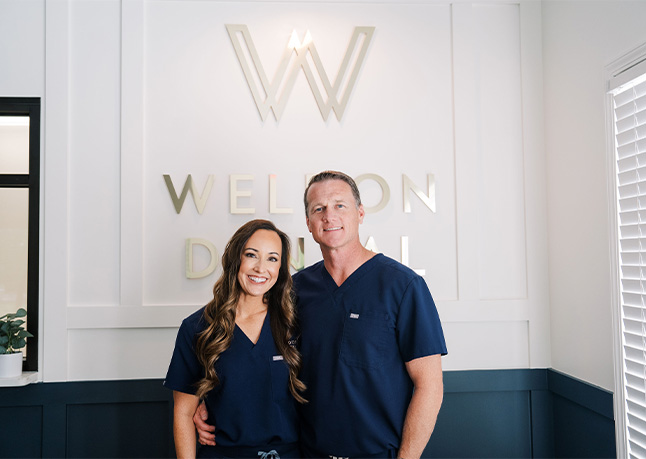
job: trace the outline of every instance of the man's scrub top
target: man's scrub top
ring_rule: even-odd
[[[208,411],[208,422],[217,426],[215,431],[217,447],[264,446],[294,443],[298,441],[298,429],[295,402],[288,388],[289,374],[287,365],[276,349],[270,325],[270,316],[268,312],[263,324],[260,336],[255,345],[236,324],[232,342],[229,348],[221,354],[215,366],[220,382],[208,395],[205,401]],[[195,354],[195,343],[198,335],[206,326],[202,308],[184,320],[179,329],[173,354],[164,385],[170,389],[189,394],[196,394],[196,383],[204,376],[204,371]]]
[[[447,353],[442,328],[434,302],[425,281],[410,269],[381,254],[377,254],[357,269],[342,285],[338,287],[321,262],[293,275],[301,328],[301,351],[304,363],[299,378],[308,386],[304,396],[310,402],[299,407],[301,418],[301,446],[306,456],[367,457],[400,447],[404,421],[413,390],[413,385],[404,363],[420,357]]]

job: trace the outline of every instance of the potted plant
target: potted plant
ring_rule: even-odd
[[[20,308],[14,313],[9,313],[0,317],[0,378],[11,378],[20,376],[22,371],[22,366],[23,356],[20,349],[26,346],[26,338],[34,336],[24,329],[25,321],[20,318],[27,316],[25,308]]]

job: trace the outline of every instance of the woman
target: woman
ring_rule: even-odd
[[[295,333],[295,315],[291,291],[292,283],[289,271],[290,245],[288,236],[267,220],[252,220],[238,229],[226,246],[222,259],[223,272],[213,288],[214,299],[182,322],[164,385],[174,390],[174,438],[178,457],[196,457],[195,431],[192,417],[200,400],[205,400],[210,420],[216,424],[216,446],[200,446],[197,457],[229,457],[280,458],[299,457],[295,400],[305,402],[300,393],[306,386],[297,378],[301,359],[292,339]]]

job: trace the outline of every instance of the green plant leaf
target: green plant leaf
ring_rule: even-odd
[[[25,321],[18,318],[27,316],[27,311],[23,308],[19,308],[15,313],[6,314],[0,318],[0,354],[7,354],[12,352],[16,352],[21,348],[26,347],[26,342],[25,338],[34,337],[31,333],[24,329]]]

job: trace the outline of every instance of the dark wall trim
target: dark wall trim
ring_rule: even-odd
[[[614,425],[612,407],[612,393],[550,369],[444,371],[445,395],[434,433],[422,457],[436,458],[533,457],[615,457]],[[162,387],[162,379],[144,380],[52,383],[42,383],[16,388],[0,388],[0,418],[15,420],[3,426],[3,440],[0,444],[0,457],[175,457],[172,436],[172,392]]]
[[[614,419],[613,393],[590,384],[557,371],[550,369],[547,372],[549,390],[555,394],[571,401],[577,403],[585,408],[609,419]]]

